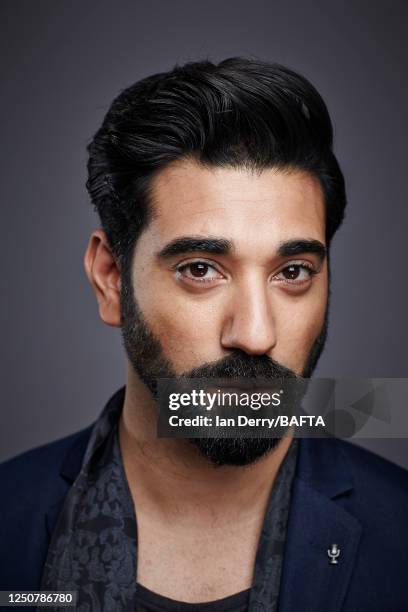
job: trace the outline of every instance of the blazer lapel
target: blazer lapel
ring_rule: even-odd
[[[73,443],[69,447],[65,455],[60,468],[59,474],[61,478],[58,484],[59,485],[56,494],[57,501],[50,505],[45,515],[45,520],[48,538],[50,538],[54,529],[60,512],[69,489],[72,485],[80,471],[85,450],[92,430],[93,424],[76,435]]]
[[[288,527],[280,590],[279,607],[280,612],[294,612],[300,610],[311,612],[331,611],[336,612],[341,609],[353,569],[361,533],[361,526],[358,520],[334,500],[349,494],[353,487],[351,476],[336,439],[301,439],[297,475],[294,481]],[[328,551],[334,543],[341,549],[337,564],[331,564]]]

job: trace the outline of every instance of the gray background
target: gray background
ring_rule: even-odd
[[[405,264],[407,220],[406,192],[407,94],[408,57],[406,40],[408,3],[401,1],[277,1],[152,0],[140,1],[74,0],[1,1],[2,123],[1,205],[2,209],[2,270],[1,415],[0,460],[74,431],[92,422],[112,393],[125,382],[125,365],[119,330],[105,327],[98,317],[95,298],[84,274],[82,261],[89,234],[98,223],[85,192],[85,148],[114,96],[123,88],[149,73],[170,69],[175,63],[207,57],[217,60],[240,53],[287,64],[312,80],[327,102],[335,125],[336,151],[347,180],[349,201],[347,219],[332,246],[333,288],[330,337],[317,374],[321,376],[356,377],[407,377],[407,328],[406,321],[407,269]],[[362,440],[362,444],[408,467],[408,440]]]

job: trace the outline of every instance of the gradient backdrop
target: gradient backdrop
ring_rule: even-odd
[[[349,201],[347,220],[334,242],[332,254],[333,288],[330,337],[317,373],[321,376],[356,377],[407,377],[407,275],[406,258],[408,219],[407,194],[407,90],[408,56],[406,40],[408,5],[405,1],[321,1],[123,0],[1,0],[1,120],[2,293],[1,396],[0,460],[79,429],[93,421],[114,391],[125,382],[125,363],[119,330],[105,327],[98,317],[95,298],[84,274],[82,260],[89,234],[98,222],[85,192],[86,147],[113,98],[123,88],[150,73],[169,69],[176,63],[208,57],[219,60],[232,55],[245,54],[286,64],[308,76],[326,99],[335,126],[336,151],[347,180]],[[408,440],[362,440],[364,445],[408,468]]]

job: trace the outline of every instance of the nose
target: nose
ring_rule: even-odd
[[[239,288],[231,301],[230,308],[222,330],[221,343],[224,349],[240,349],[246,353],[255,355],[268,354],[276,344],[276,330],[270,297],[267,292],[271,290],[262,282],[258,281]]]

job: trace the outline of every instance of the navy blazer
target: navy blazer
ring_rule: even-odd
[[[335,439],[302,439],[300,443],[297,469],[294,481],[280,591],[279,612],[408,612],[408,471],[354,445]],[[0,534],[0,590],[38,590],[51,534],[64,499],[79,471],[92,426],[75,434],[25,453],[0,465],[1,509]],[[335,542],[341,550],[337,564],[331,564],[327,551]]]

